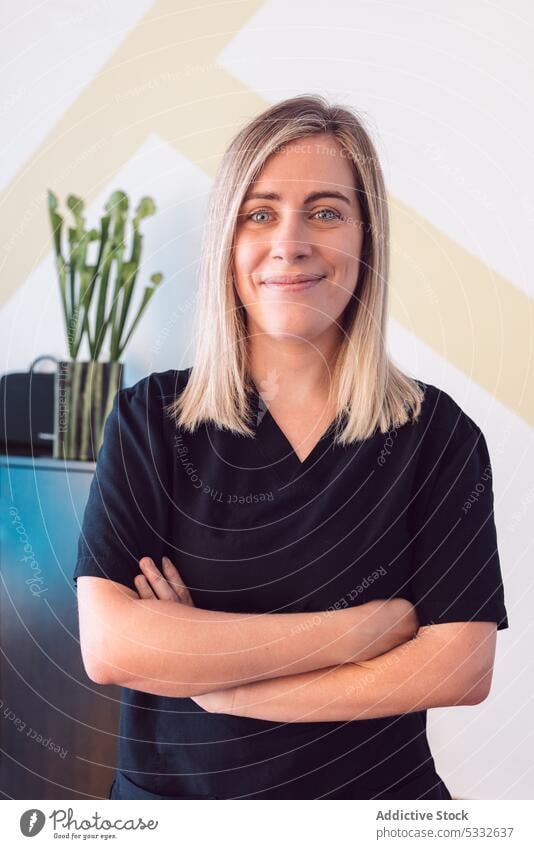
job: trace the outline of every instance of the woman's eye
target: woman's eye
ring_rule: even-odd
[[[257,219],[253,217],[259,215],[267,216],[270,214],[268,210],[264,210],[260,209],[253,212],[248,215],[247,216],[247,220],[257,221],[255,222],[260,223],[262,222]]]
[[[312,214],[312,218],[319,215],[322,217],[318,220],[324,221],[341,220],[342,218],[341,214],[335,210],[327,208],[323,208]],[[263,223],[269,220],[270,211],[266,209],[260,209],[246,215],[246,219],[258,223]],[[263,216],[263,218],[257,217],[259,216]]]
[[[318,215],[322,213],[326,213],[334,217],[323,218],[320,220],[328,221],[332,220],[341,219],[341,215],[337,211],[327,208],[322,209],[313,214]]]

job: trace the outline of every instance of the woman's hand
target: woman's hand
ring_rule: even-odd
[[[195,606],[188,589],[184,583],[177,569],[169,558],[164,556],[162,560],[162,573],[151,558],[146,556],[139,560],[141,572],[134,580],[137,591],[141,599],[149,599],[156,598],[178,602],[193,607]]]
[[[156,566],[152,558],[145,556],[138,561],[142,572],[133,579],[140,599],[151,599],[156,598],[185,604],[189,606],[195,606],[188,589],[174,564],[166,557],[162,557],[162,573]],[[235,688],[203,694],[191,698],[207,712],[220,713],[230,712],[235,696]]]
[[[188,589],[184,583],[177,569],[169,558],[163,556],[162,561],[162,572],[157,568],[152,558],[145,556],[138,561],[142,572],[133,579],[140,599],[151,599],[156,598],[185,604],[189,606],[195,606]],[[228,690],[217,691],[200,695],[192,698],[198,705],[208,712],[219,713],[229,712],[234,700],[236,687]]]
[[[232,714],[238,687],[234,687],[190,697],[192,700],[205,710],[211,713]]]
[[[387,600],[375,600],[367,602],[359,607],[359,611],[365,610],[369,618],[366,626],[369,634],[368,642],[358,656],[353,661],[363,662],[374,658],[410,640],[416,636],[419,624],[415,609],[411,602],[403,598],[395,598]]]

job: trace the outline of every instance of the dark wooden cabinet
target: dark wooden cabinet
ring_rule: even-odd
[[[95,685],[85,674],[79,644],[76,586],[73,580],[78,536],[95,464],[39,458],[2,456],[0,460],[0,793],[2,798],[25,799],[72,799],[107,798],[115,767],[120,701],[120,687]]]

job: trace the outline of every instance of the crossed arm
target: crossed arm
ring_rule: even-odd
[[[427,626],[420,629],[414,638],[371,660],[332,666],[314,671],[251,683],[235,688],[194,697],[194,701],[208,711],[283,722],[342,721],[383,717],[442,706],[479,704],[488,695],[491,683],[490,657],[495,641],[495,623],[469,622]]]
[[[206,711],[283,722],[345,721],[390,716],[435,707],[478,704],[487,697],[490,690],[496,639],[496,624],[491,622],[460,622],[419,627],[412,638],[381,652],[377,642],[377,655],[367,659],[331,665],[277,677],[269,677],[190,697]],[[163,575],[148,557],[140,560],[141,572],[135,583],[140,598],[173,601],[194,607],[193,601],[177,570],[168,560]],[[123,686],[168,695],[173,694],[163,683],[158,687],[155,669],[149,690],[144,681],[129,680]]]

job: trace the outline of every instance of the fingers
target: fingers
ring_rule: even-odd
[[[149,583],[146,578],[143,574],[138,574],[134,579],[134,581],[139,597],[143,599],[147,599],[156,598],[156,597]]]
[[[194,607],[194,603],[190,594],[189,590],[183,581],[176,567],[168,557],[163,556],[162,560],[164,575],[181,602],[190,606]]]
[[[155,565],[154,561],[149,557],[143,557],[139,562],[142,574],[145,579],[147,586],[142,585],[143,592],[147,592],[149,588],[153,595],[149,595],[141,596],[148,598],[155,597],[159,599],[176,601],[180,600],[173,588]]]
[[[135,582],[137,590],[141,598],[155,598],[183,603],[191,607],[195,606],[192,598],[177,569],[169,558],[164,556],[162,560],[162,573],[156,566],[151,557],[142,557],[139,562],[142,574],[136,577]]]

